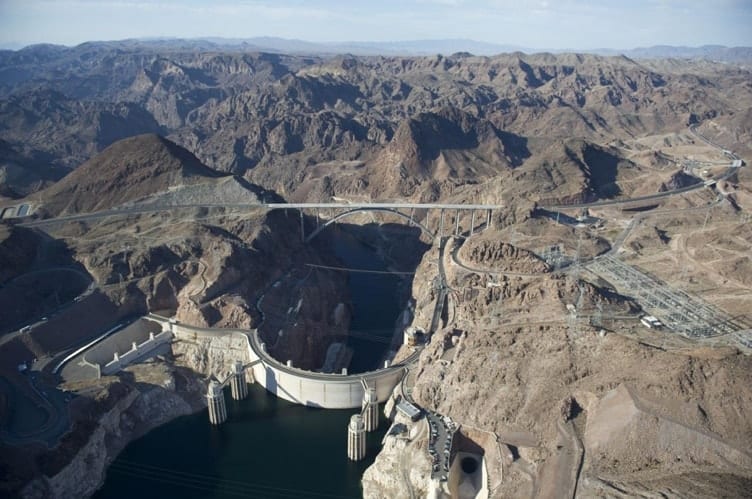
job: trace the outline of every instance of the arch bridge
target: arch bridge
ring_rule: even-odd
[[[502,209],[504,205],[494,204],[462,204],[440,203],[388,203],[354,202],[350,203],[269,203],[263,206],[270,210],[287,209],[293,209],[299,211],[301,223],[301,240],[308,243],[326,228],[340,220],[358,213],[367,212],[386,212],[394,214],[408,221],[409,226],[415,226],[432,239],[441,238],[445,233],[445,215],[447,211],[454,212],[454,231],[450,230],[455,236],[460,236],[460,215],[469,212],[471,217],[468,233],[473,234],[476,229],[484,225],[490,227],[494,210]],[[415,214],[417,210],[439,210],[439,226],[435,232],[416,219]],[[304,210],[314,211],[317,226],[313,231],[306,235],[305,227]],[[321,225],[321,210],[338,211]],[[477,212],[485,216],[486,220],[476,225]]]

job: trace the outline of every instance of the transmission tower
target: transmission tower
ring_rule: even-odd
[[[594,313],[592,322],[594,326],[599,328],[602,327],[602,309],[603,307],[601,302],[599,301],[596,305],[596,312]]]
[[[710,216],[711,209],[709,208],[707,211],[706,216],[703,223],[702,232],[704,232],[708,221]]]
[[[684,258],[683,261],[682,265],[682,269],[679,281],[682,282],[686,282],[687,277],[688,273],[688,258]]]
[[[580,332],[579,324],[580,325],[579,317],[582,312],[584,300],[584,293],[585,291],[584,286],[581,282],[578,287],[579,294],[575,308],[575,332],[578,336]]]

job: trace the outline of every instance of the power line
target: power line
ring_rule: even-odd
[[[209,482],[198,482],[194,483],[189,479],[187,480],[179,477],[176,479],[164,474],[160,472],[152,472],[136,471],[118,467],[115,463],[108,470],[115,473],[140,479],[147,480],[180,487],[185,488],[203,491],[217,491],[218,487]],[[244,497],[257,497],[254,490],[221,490],[225,494]]]
[[[286,488],[258,483],[227,479],[221,479],[215,476],[166,468],[122,460],[114,461],[110,469],[116,472],[131,476],[202,490],[216,490],[227,494],[251,497],[259,497],[259,494],[267,494],[260,497],[312,497],[346,499],[347,496],[293,488]]]
[[[318,268],[330,270],[353,272],[362,273],[382,274],[399,275],[414,275],[416,272],[389,271],[378,270],[362,269],[322,265],[307,263],[304,265],[314,268]]]
[[[368,341],[379,342],[387,344],[392,343],[392,337],[385,337],[377,336],[367,333],[369,332],[350,331],[347,335],[348,337],[366,340]]]

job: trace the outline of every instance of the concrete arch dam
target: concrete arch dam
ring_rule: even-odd
[[[244,368],[251,371],[254,381],[262,386],[269,392],[281,398],[297,404],[328,409],[349,409],[360,408],[367,387],[374,388],[379,403],[386,401],[391,394],[393,389],[402,379],[406,367],[416,361],[420,353],[418,348],[402,362],[377,370],[356,374],[332,374],[311,372],[287,365],[275,359],[268,353],[255,330],[204,328],[189,325],[150,313],[149,319],[161,323],[164,329],[169,329],[176,338],[192,338],[197,337],[210,338],[223,335],[242,336],[248,344],[248,358]]]

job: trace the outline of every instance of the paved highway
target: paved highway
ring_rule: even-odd
[[[354,202],[352,203],[266,203],[208,204],[162,205],[158,204],[125,206],[95,212],[64,216],[27,222],[19,224],[26,227],[42,227],[61,223],[74,222],[85,222],[110,217],[154,213],[173,210],[183,210],[203,208],[245,209],[277,210],[284,209],[294,209],[299,210],[308,209],[389,210],[408,210],[431,209],[460,210],[470,211],[479,210],[498,210],[506,206],[498,204],[414,203],[386,203],[378,202],[372,203]]]
[[[392,203],[370,202],[354,202],[350,203],[269,203],[262,205],[270,210],[277,209],[317,209],[336,208],[359,209],[432,209],[465,210],[492,210],[504,208],[506,205],[496,204],[469,204],[435,203]]]

